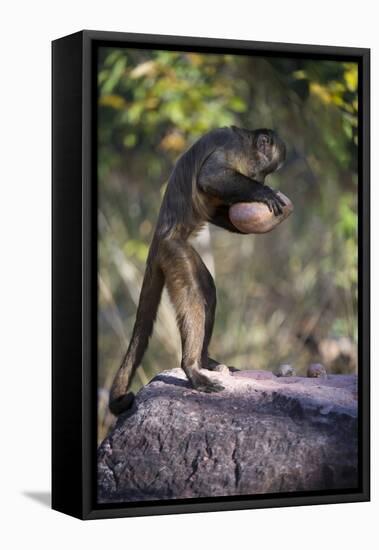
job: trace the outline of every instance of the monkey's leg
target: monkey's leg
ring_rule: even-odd
[[[208,347],[212,336],[214,324],[217,300],[216,295],[216,290],[213,278],[206,267],[202,262],[203,269],[204,285],[206,292],[207,299],[205,313],[205,325],[203,346],[202,353],[202,367],[208,370],[218,372],[225,374],[229,374],[236,369],[213,359],[208,356]]]
[[[205,313],[205,325],[203,346],[202,353],[202,367],[208,370],[218,372],[225,374],[230,374],[229,369],[234,369],[234,367],[229,367],[225,364],[219,362],[209,357],[208,352],[209,344],[212,336],[214,324],[217,300],[216,295],[216,289],[212,275],[210,273],[202,261],[204,277],[204,285],[206,289],[206,293],[207,299]]]
[[[212,332],[215,306],[215,290],[213,280],[198,254],[187,242],[179,240],[167,240],[160,244],[160,266],[163,271],[168,292],[175,309],[182,342],[182,361],[181,365],[191,383],[196,390],[207,392],[217,392],[225,389],[219,382],[208,377],[202,369],[207,352],[208,343]]]
[[[216,306],[217,302],[216,295],[216,289],[214,284],[214,280],[204,264],[203,265],[204,274],[204,285],[206,289],[206,297],[207,295],[205,314],[205,324],[203,345],[202,354],[202,367],[208,370],[222,373],[229,374],[229,370],[228,366],[209,357],[208,352],[208,348],[213,331]]]

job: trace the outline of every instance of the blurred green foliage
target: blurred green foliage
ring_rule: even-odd
[[[268,182],[291,198],[295,206],[294,215],[273,232],[266,235],[242,237],[211,227],[210,240],[199,246],[214,268],[219,301],[211,351],[216,358],[242,368],[272,368],[281,362],[290,362],[302,373],[309,361],[322,360],[333,373],[354,370],[357,335],[357,251],[358,73],[356,64],[333,61],[256,57],[149,50],[102,48],[99,53],[98,78],[99,278],[100,296],[99,319],[99,385],[107,390],[131,335],[145,261],[165,185],[176,158],[202,134],[214,128],[233,124],[248,128],[268,127],[276,129],[287,145],[287,164]],[[134,389],[158,371],[178,365],[179,343],[172,312],[165,296],[155,334]],[[343,361],[333,353],[329,349],[344,350]],[[105,405],[101,405],[100,421],[106,423]]]

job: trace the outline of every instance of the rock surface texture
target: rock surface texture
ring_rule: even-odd
[[[132,409],[120,416],[115,427],[98,449],[98,502],[116,502],[207,497],[318,490],[330,490],[357,487],[357,377],[353,375],[330,375],[326,378],[314,379],[301,377],[279,378],[268,372],[258,371],[240,371],[229,374],[210,373],[226,386],[223,392],[215,394],[200,393],[190,387],[181,368],[161,373],[139,392]]]

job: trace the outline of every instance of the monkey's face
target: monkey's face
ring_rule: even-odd
[[[286,154],[286,148],[284,143],[274,131],[269,129],[259,129],[251,132],[252,147],[253,151],[252,158],[252,164],[251,168],[253,173],[252,177],[258,181],[263,183],[266,175],[275,171],[283,164]]]

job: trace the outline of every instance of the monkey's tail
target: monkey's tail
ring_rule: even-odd
[[[125,356],[113,382],[110,392],[109,405],[109,409],[115,416],[130,408],[134,399],[134,394],[131,392],[127,392],[136,370],[140,364],[147,348],[149,339],[152,333],[155,320],[164,284],[164,275],[159,267],[150,268],[149,263],[145,274],[140,295],[135,324],[130,342]]]

